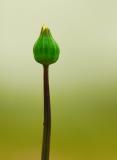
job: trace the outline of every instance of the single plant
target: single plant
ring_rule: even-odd
[[[44,89],[44,112],[43,135],[42,149],[41,160],[49,160],[50,145],[51,129],[51,112],[50,99],[49,82],[49,65],[54,63],[58,60],[59,56],[60,50],[58,45],[53,38],[49,29],[49,28],[43,26],[41,30],[40,36],[39,37],[35,43],[33,49],[34,57],[37,62],[43,65],[43,73]]]

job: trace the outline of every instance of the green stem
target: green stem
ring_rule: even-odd
[[[43,131],[43,138],[42,147],[42,151],[41,160],[49,160],[50,145],[51,129],[51,113],[50,100],[49,85],[49,79],[48,72],[49,66],[45,65],[43,66],[44,72],[43,78],[44,82],[44,119],[43,128],[44,126]]]

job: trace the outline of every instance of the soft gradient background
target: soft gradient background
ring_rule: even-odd
[[[34,43],[39,35],[42,24],[47,24],[56,40],[60,46],[61,52],[59,61],[55,64],[50,66],[50,82],[52,110],[52,129],[51,160],[117,160],[117,1],[115,0],[29,0],[1,0],[0,3],[0,85],[0,160],[40,160],[41,148],[43,120],[43,70],[42,66],[34,61],[32,50]]]

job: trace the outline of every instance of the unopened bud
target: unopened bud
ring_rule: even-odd
[[[58,60],[60,51],[58,44],[56,43],[51,34],[49,29],[46,27],[42,27],[41,32],[39,37],[35,43],[33,49],[34,57],[37,62],[42,64],[44,65],[48,65],[54,63]]]

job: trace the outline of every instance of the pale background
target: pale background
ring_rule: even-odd
[[[29,0],[9,0],[0,0],[0,45],[1,43],[0,52],[0,128],[0,159],[5,160],[16,160],[21,159],[36,160],[40,159],[42,131],[43,105],[43,95],[42,66],[34,61],[32,50],[34,44],[40,33],[41,25],[46,24],[50,29],[53,36],[60,46],[61,51],[59,61],[50,67],[50,82],[53,124],[52,131],[51,160],[71,160],[75,159],[84,160],[113,160],[117,159],[116,149],[117,151],[117,74],[117,0]]]

